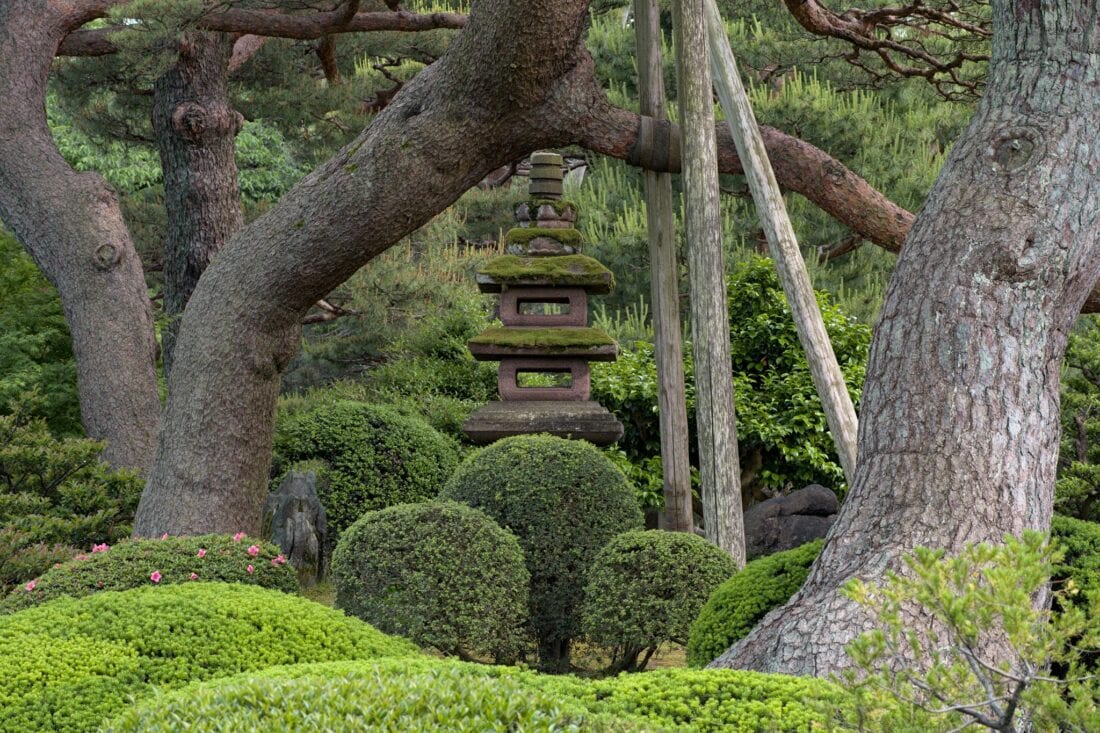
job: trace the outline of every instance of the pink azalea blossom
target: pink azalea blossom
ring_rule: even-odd
[[[57,569],[61,567],[61,563],[59,562],[55,563],[54,562],[53,568],[56,569]]]
[[[247,550],[248,555],[253,557],[257,556],[260,552],[260,547],[256,545],[251,545]]]
[[[169,537],[168,533],[163,533],[160,539],[163,540],[169,539],[167,538]]]
[[[85,554],[79,554],[73,559],[76,561],[84,561],[88,559],[88,556]]]
[[[193,571],[190,575],[190,580],[195,581],[193,580],[197,580],[199,576],[195,573]]]
[[[37,584],[37,580],[32,580],[25,584],[25,590],[29,592],[34,590]]]
[[[105,552],[110,549],[108,544],[104,543],[100,544],[93,544],[91,550],[92,553],[96,553]]]
[[[255,569],[253,565],[249,564],[250,565],[247,565],[246,569],[249,574],[253,573]]]
[[[200,548],[198,551],[197,555],[199,558],[203,558],[207,554],[207,550],[204,548]]]
[[[159,571],[155,571],[149,575],[150,579],[153,583],[159,583],[162,577]]]
[[[276,555],[276,557],[272,559],[271,564],[277,567],[282,565],[286,563],[286,557],[282,554]]]
[[[245,533],[240,531],[233,535],[233,541],[238,542],[245,537]]]

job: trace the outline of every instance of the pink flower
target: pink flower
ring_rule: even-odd
[[[256,545],[251,545],[247,550],[248,555],[253,557],[257,556],[260,552],[260,547]]]
[[[25,584],[25,590],[29,592],[34,590],[37,584],[37,580],[32,580]]]
[[[195,581],[193,580],[197,580],[199,576],[195,573],[193,571],[190,575],[190,580]]]
[[[88,559],[88,556],[85,554],[79,554],[73,559],[76,561],[84,561]]]
[[[108,544],[104,543],[100,544],[93,544],[91,550],[92,553],[96,553],[105,552],[110,549]]]
[[[286,559],[284,555],[280,554],[271,560],[271,564],[277,567],[282,565],[286,563]]]
[[[59,561],[57,564],[56,562],[53,566],[54,569],[57,569],[61,567],[61,563]]]
[[[204,548],[200,548],[198,551],[197,555],[199,558],[203,558],[207,554],[207,550]]]
[[[250,565],[247,565],[246,569],[249,574],[253,573],[255,569],[253,565],[249,564]]]
[[[168,539],[169,536],[167,532],[164,532],[160,538],[162,540],[164,540]]]
[[[150,579],[153,583],[159,583],[162,577],[159,571],[155,571],[149,575]]]
[[[233,541],[238,542],[245,537],[245,533],[240,531],[233,535]]]

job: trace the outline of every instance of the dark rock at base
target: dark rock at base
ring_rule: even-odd
[[[488,444],[505,437],[516,435],[545,433],[569,439],[583,439],[600,446],[613,444],[623,435],[623,426],[606,408],[593,401],[539,401],[517,400],[491,402],[473,413],[463,425],[463,430],[473,443]]]
[[[794,548],[806,543],[825,536],[835,520],[839,505],[836,495],[828,488],[813,484],[788,495],[767,500],[752,507],[744,513],[747,558],[751,560],[757,557]]]
[[[318,495],[318,478],[314,472],[290,471],[275,492],[270,495],[265,506],[263,521],[263,534],[281,549],[289,564],[296,569],[302,587],[312,587],[323,576],[325,569],[323,550],[327,528],[326,514]]]

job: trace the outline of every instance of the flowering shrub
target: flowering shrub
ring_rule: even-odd
[[[167,585],[198,581],[240,582],[293,593],[298,590],[296,575],[286,564],[277,547],[268,543],[257,544],[240,533],[235,538],[223,535],[123,541],[113,546],[97,543],[89,551],[69,561],[58,564],[38,578],[16,588],[0,604],[0,612],[9,612],[40,604],[61,596],[84,596],[106,590],[124,590],[145,585]]]
[[[363,622],[303,598],[261,588],[221,583],[187,583],[164,588],[153,587],[146,579],[146,587],[120,592],[105,592],[82,598],[61,598],[42,606],[0,617],[0,733],[87,733],[137,699],[191,683],[284,664],[318,661],[364,659],[417,654],[414,646],[403,640],[388,637]]]

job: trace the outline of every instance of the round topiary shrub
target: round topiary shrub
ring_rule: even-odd
[[[613,667],[618,671],[632,671],[644,668],[659,645],[669,641],[686,645],[691,625],[713,589],[733,575],[738,569],[730,556],[701,537],[688,533],[653,530],[627,532],[614,537],[598,554],[588,571],[583,610],[583,630],[588,639],[614,650]],[[644,657],[639,663],[638,656],[644,652]]]
[[[691,627],[687,649],[687,661],[690,666],[703,667],[725,652],[733,643],[742,638],[770,611],[786,602],[804,583],[810,568],[823,546],[823,540],[817,540],[793,549],[763,557],[747,564],[744,569],[717,587],[712,593]]]
[[[0,612],[10,612],[41,604],[61,596],[80,597],[103,591],[116,591],[145,586],[162,586],[200,581],[245,583],[295,594],[298,590],[298,579],[275,545],[242,535],[232,537],[219,535],[124,541],[112,546],[96,544],[91,551],[56,566],[38,578],[15,589],[0,604]]]
[[[446,654],[490,656],[500,660],[513,660],[520,649],[527,612],[529,575],[518,540],[485,514],[458,502],[436,502],[401,505],[365,514],[345,531],[333,555],[332,575],[338,606],[384,631],[404,636],[421,645],[433,647]]]
[[[580,633],[580,606],[583,595],[584,574],[601,547],[615,535],[641,526],[642,515],[634,499],[634,490],[623,474],[591,444],[542,435],[512,437],[500,441],[470,456],[456,471],[442,493],[442,497],[461,501],[482,510],[519,538],[531,577],[529,608],[530,625],[538,641],[540,661],[545,668],[560,668],[568,663],[569,641]]]
[[[342,531],[367,511],[433,498],[459,462],[456,443],[432,428],[420,418],[402,414],[389,407],[343,400],[310,406],[278,421],[274,443],[274,464],[276,473],[284,473],[298,462],[311,462],[311,468],[318,467],[321,480],[318,493],[327,516],[327,551],[331,552]]]
[[[303,598],[261,588],[221,583],[190,583],[167,588],[140,588],[122,592],[105,592],[82,598],[64,598],[0,618],[0,733],[87,733],[128,706],[130,701],[190,683],[278,665],[303,662],[416,655],[416,648],[404,640],[388,637],[363,622]]]
[[[525,686],[519,677],[483,674],[479,669],[433,661],[429,664],[386,663],[348,663],[303,665],[274,669],[255,675],[235,677],[185,689],[131,708],[103,729],[104,733],[173,733],[182,729],[196,733],[267,733],[271,731],[327,731],[337,733],[412,731],[444,731],[460,733],[481,733],[485,731],[526,731],[537,733],[644,730],[636,725],[625,725],[587,712],[575,701]]]

